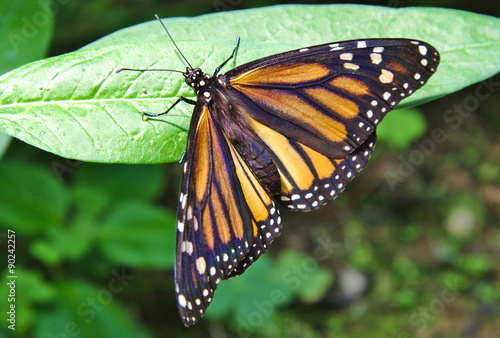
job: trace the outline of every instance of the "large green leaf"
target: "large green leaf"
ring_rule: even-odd
[[[106,219],[98,236],[100,249],[109,260],[116,263],[141,268],[173,268],[175,256],[175,213],[169,210],[156,208],[142,202],[122,202]]]
[[[0,5],[1,20],[0,29],[0,74],[25,64],[39,59],[46,56],[52,36],[54,23],[54,18],[51,5],[51,0],[1,0]],[[7,135],[0,133],[0,160],[10,144],[11,137]]]
[[[110,35],[79,51],[26,65],[0,77],[0,130],[41,148],[66,157],[99,162],[156,163],[177,160],[183,152],[192,107],[181,103],[168,115],[159,120],[141,121],[142,112],[154,113],[163,112],[179,95],[194,96],[192,90],[183,83],[183,77],[176,73],[163,72],[143,73],[130,72],[114,73],[121,67],[168,68],[183,69],[182,61],[157,22],[147,22]],[[347,39],[377,37],[404,37],[424,40],[434,45],[441,53],[442,61],[437,73],[424,87],[402,105],[414,104],[450,93],[496,74],[500,68],[500,19],[456,10],[429,8],[392,9],[381,7],[350,5],[334,5],[316,6],[290,5],[214,14],[193,18],[183,18],[164,20],[190,63],[211,72],[232,51],[235,36],[240,35],[242,40],[236,61],[229,63],[228,68],[271,54],[299,47]]]

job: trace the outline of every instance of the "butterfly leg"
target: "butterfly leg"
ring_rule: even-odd
[[[152,117],[156,117],[167,114],[167,113],[181,101],[194,105],[196,104],[196,101],[181,96],[177,98],[177,100],[164,112],[159,114],[155,114],[143,113],[143,120],[147,120],[147,118]],[[184,159],[186,150],[185,149],[178,163],[182,163]]]
[[[225,60],[222,64],[217,67],[216,67],[215,71],[213,75],[213,77],[216,77],[222,67],[233,58],[237,50],[239,45],[240,37],[238,36],[236,40],[236,43],[231,55],[230,56],[230,57]]]
[[[147,120],[150,117],[158,117],[164,115],[165,115],[181,101],[194,105],[196,104],[196,101],[181,96],[177,98],[177,99],[166,111],[162,113],[156,114],[143,113],[143,120]]]

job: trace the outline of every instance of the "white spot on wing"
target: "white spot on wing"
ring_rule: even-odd
[[[354,70],[358,70],[360,67],[358,65],[351,63],[346,62],[345,64],[344,62],[344,67],[347,69]]]
[[[353,58],[353,54],[351,53],[344,53],[340,55],[340,59],[342,60],[351,61]]]
[[[370,53],[370,57],[373,64],[380,64],[382,62],[382,58],[381,54],[376,53],[372,53],[371,55]]]
[[[179,295],[178,298],[178,302],[180,306],[184,308],[185,306],[186,308],[187,303],[185,298],[184,295]]]
[[[204,258],[205,257],[198,257],[200,258],[196,259],[196,267],[200,275],[203,275],[205,273],[206,267],[206,262]]]
[[[190,255],[193,253],[193,246],[192,242],[187,241],[183,241],[182,243],[181,241],[181,252],[185,252]]]
[[[367,41],[358,41],[357,44],[357,48],[365,48],[367,47],[366,42]]]
[[[381,70],[381,74],[379,77],[380,82],[385,83],[390,83],[393,81],[394,75],[393,73],[387,70],[383,69]]]
[[[335,44],[330,44],[329,47],[331,47],[331,51],[336,51],[344,49],[342,48],[344,47],[340,47],[339,44],[340,43],[333,43]]]

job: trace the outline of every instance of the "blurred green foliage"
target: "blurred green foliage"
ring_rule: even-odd
[[[6,324],[10,275],[5,263],[1,263],[0,296],[1,322],[0,335],[47,337],[87,337],[208,336],[313,337],[495,336],[499,333],[500,271],[499,253],[500,243],[500,126],[498,76],[492,79],[496,91],[483,100],[458,127],[444,118],[447,111],[471,97],[476,97],[479,84],[422,107],[391,114],[380,128],[380,141],[372,160],[337,201],[311,214],[283,213],[283,234],[263,257],[240,277],[221,283],[206,317],[195,328],[185,329],[178,318],[173,289],[173,274],[175,235],[175,209],[180,172],[178,165],[105,165],[66,160],[14,140],[0,162],[0,259],[7,261],[6,229],[16,230],[16,332],[10,331]],[[193,15],[214,10],[260,6],[270,2],[233,1],[161,3],[150,0],[125,7],[109,1],[55,3],[57,27],[52,50],[54,54],[70,51],[122,27],[150,19],[155,12],[181,15]],[[8,56],[2,56],[4,71],[46,55],[53,25],[49,22],[27,46],[15,65],[6,62]],[[442,128],[447,137],[407,176],[401,165],[421,149],[414,141],[430,139],[435,128]],[[34,15],[31,1],[0,1],[0,9],[15,7],[9,14],[25,16]],[[462,8],[491,14],[491,8],[483,3],[460,1]],[[5,22],[14,23],[12,15],[0,24],[0,38]],[[389,184],[387,173],[402,179]],[[446,0],[431,5],[454,6]],[[345,271],[356,271],[347,281]]]

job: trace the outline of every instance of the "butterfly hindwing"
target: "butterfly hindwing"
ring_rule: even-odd
[[[259,123],[253,124],[257,139],[263,143],[278,169],[281,180],[281,191],[277,199],[284,206],[292,210],[307,211],[318,208],[336,198],[338,194],[344,190],[347,185],[366,164],[374,148],[376,140],[376,133],[372,133],[365,142],[344,158],[333,159],[322,154]]]

